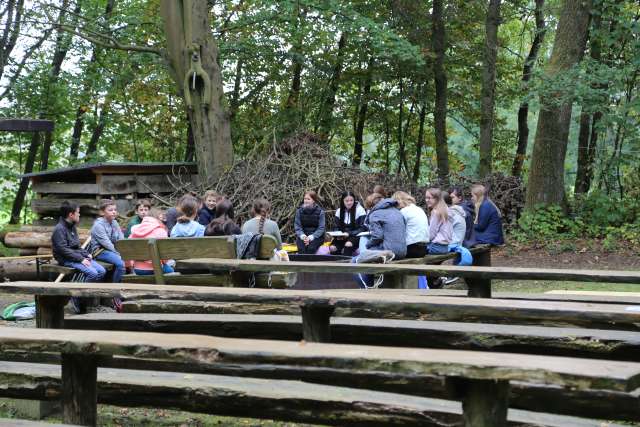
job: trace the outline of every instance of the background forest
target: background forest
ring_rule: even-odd
[[[638,94],[640,63],[640,1],[625,0],[486,0],[227,0],[211,1],[107,0],[0,0],[0,117],[48,118],[57,125],[51,139],[38,140],[29,134],[0,133],[1,222],[7,222],[19,180],[31,154],[36,171],[95,161],[198,161],[201,175],[217,175],[232,160],[223,150],[226,143],[236,162],[293,136],[314,134],[314,141],[354,168],[395,175],[420,185],[484,179],[495,173],[521,178],[526,188],[526,210],[513,230],[515,238],[542,238],[560,233],[609,237],[611,244],[625,240],[640,246],[640,101]],[[198,128],[198,98],[191,110],[185,104],[181,70],[171,46],[177,26],[173,20],[186,4],[192,13],[195,36],[203,38],[203,61],[212,77],[214,136]],[[207,34],[197,36],[197,23],[207,26]]]

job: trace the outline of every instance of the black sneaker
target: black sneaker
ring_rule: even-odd
[[[443,286],[443,278],[441,277],[439,277],[434,280],[429,282],[428,285],[430,289],[441,289]]]

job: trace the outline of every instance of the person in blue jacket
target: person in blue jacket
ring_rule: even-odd
[[[476,184],[471,187],[472,199],[475,206],[474,236],[474,242],[478,244],[504,245],[504,241],[501,214],[499,210],[493,202],[486,196],[486,188],[482,185]]]

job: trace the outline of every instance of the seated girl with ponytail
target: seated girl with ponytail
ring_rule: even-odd
[[[178,204],[177,209],[178,216],[176,225],[171,229],[170,237],[200,237],[204,236],[205,226],[199,223],[195,220],[198,212],[200,201],[192,196],[186,196],[181,198]]]
[[[227,236],[241,234],[241,230],[237,225],[233,219],[233,207],[230,201],[226,199],[222,199],[216,206],[215,211],[215,217],[207,226],[205,230],[205,236]]]
[[[254,201],[252,208],[252,214],[254,217],[243,224],[241,231],[243,233],[251,233],[271,235],[277,240],[277,249],[281,249],[282,241],[278,225],[275,221],[269,219],[271,208],[271,204],[265,199],[260,198]]]
[[[330,248],[331,253],[348,256],[352,256],[354,251],[358,247],[359,241],[358,234],[365,231],[364,222],[366,216],[366,212],[359,202],[357,202],[354,194],[350,191],[346,191],[342,193],[340,200],[340,206],[336,211],[336,230],[347,234],[349,236],[343,237],[335,237],[332,242]]]

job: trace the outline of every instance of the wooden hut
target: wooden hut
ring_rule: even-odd
[[[149,198],[154,195],[160,198],[175,192],[188,183],[197,184],[197,171],[195,163],[178,162],[168,163],[141,163],[127,162],[121,163],[103,162],[105,163],[84,164],[71,167],[26,174],[22,176],[30,179],[31,187],[35,195],[31,202],[31,208],[38,218],[33,225],[52,225],[57,221],[60,205],[63,200],[72,200],[80,206],[83,219],[81,225],[89,225],[97,215],[99,200],[107,198],[114,199],[121,215],[127,215],[131,213],[137,199],[142,198]]]

